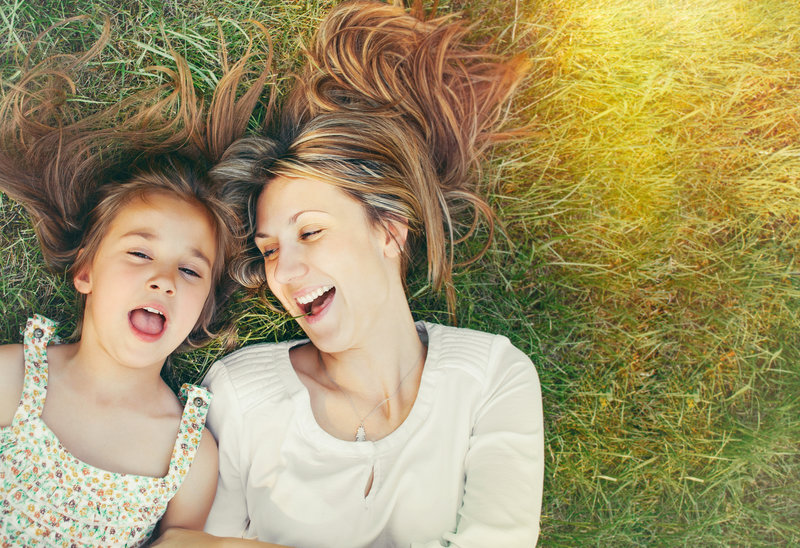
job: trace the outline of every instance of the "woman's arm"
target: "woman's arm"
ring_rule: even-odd
[[[238,398],[223,365],[214,365],[202,383],[210,389],[214,396],[206,421],[208,429],[218,439],[219,451],[214,445],[214,490],[210,494],[203,516],[203,522],[214,534],[227,535],[243,534],[248,519],[245,496],[239,472],[243,415],[238,402]],[[280,548],[280,545],[235,537],[223,537],[195,530],[197,528],[171,522],[168,527],[162,527],[163,534],[152,544],[160,548],[183,547],[201,548],[224,547],[236,548],[257,547],[266,548],[273,547]],[[206,524],[206,517],[213,502],[213,509]]]
[[[241,407],[239,397],[223,362],[216,362],[209,371],[202,383],[206,387],[212,392],[214,398],[208,413],[206,423],[208,428],[215,437],[219,448],[219,470],[217,490],[205,528],[209,534],[227,537],[241,537],[246,535],[250,518],[247,506],[245,481],[247,457],[244,453],[244,438],[247,434],[245,414]]]
[[[483,547],[487,546],[524,547],[534,546],[538,538],[544,475],[544,442],[541,394],[537,373],[529,358],[503,338],[498,337],[491,350],[489,373],[475,420],[465,460],[465,485],[462,505],[458,512],[456,531],[443,534],[441,539],[425,543],[411,544],[415,548],[441,546],[445,541],[456,547]]]

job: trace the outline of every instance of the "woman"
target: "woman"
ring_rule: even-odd
[[[468,204],[492,221],[488,205],[472,191],[471,168],[495,136],[501,108],[525,68],[520,60],[506,61],[463,43],[465,27],[448,19],[420,20],[395,7],[369,2],[350,2],[335,8],[320,26],[305,73],[287,101],[280,131],[271,137],[244,139],[229,149],[214,173],[229,201],[238,207],[255,245],[234,267],[235,277],[246,286],[270,291],[297,321],[309,339],[249,346],[214,364],[205,381],[215,398],[208,421],[220,447],[220,481],[206,532],[297,546],[533,546],[537,539],[543,477],[543,433],[540,388],[530,359],[500,336],[413,320],[405,292],[404,279],[407,263],[424,252],[431,285],[447,289],[448,303],[454,305],[451,276],[455,221]],[[196,545],[222,540],[172,532],[166,538]]]

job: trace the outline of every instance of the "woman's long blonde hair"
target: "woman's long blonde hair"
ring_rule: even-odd
[[[245,223],[251,242],[255,229],[256,202],[265,185],[275,177],[307,177],[335,185],[362,202],[372,222],[382,223],[395,218],[409,223],[410,253],[404,256],[404,266],[415,257],[426,259],[428,279],[435,290],[445,289],[450,313],[456,307],[452,282],[453,245],[471,234],[482,216],[491,235],[494,224],[493,212],[477,190],[477,171],[486,149],[498,139],[503,108],[528,65],[522,57],[506,58],[490,53],[487,48],[467,44],[468,26],[454,16],[423,19],[418,5],[412,15],[401,7],[366,1],[350,1],[335,7],[323,21],[307,53],[306,65],[285,103],[279,125],[268,129],[266,136],[241,139],[229,149],[211,175],[222,185],[224,199],[234,206]],[[233,264],[233,276],[243,285],[266,292],[266,280],[262,258],[253,244]],[[467,231],[459,237],[454,223],[468,212]]]

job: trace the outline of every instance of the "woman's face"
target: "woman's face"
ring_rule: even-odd
[[[361,203],[335,186],[318,180],[302,178],[277,178],[267,185],[258,200],[255,243],[264,256],[265,272],[270,289],[318,348],[329,353],[357,347],[369,336],[373,329],[395,315],[398,307],[406,304],[400,272],[400,248],[406,233],[400,223],[390,223],[392,235],[388,230],[369,221]]]

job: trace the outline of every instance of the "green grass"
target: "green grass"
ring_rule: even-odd
[[[499,35],[498,49],[527,50],[534,66],[513,107],[511,120],[531,127],[529,139],[496,150],[484,175],[509,239],[499,238],[485,258],[456,274],[459,325],[503,333],[535,360],[542,380],[547,431],[547,463],[541,544],[545,546],[619,545],[766,546],[800,544],[800,264],[800,9],[790,0],[494,0],[441,2],[444,10],[460,9],[489,21],[475,31],[484,36]],[[89,23],[75,23],[46,37],[35,53],[85,49],[99,35],[100,14],[111,15],[115,39],[80,83],[82,96],[93,101],[115,100],[152,78],[142,67],[167,62],[164,37],[195,67],[197,88],[208,91],[218,75],[216,16],[220,20],[232,58],[246,46],[246,18],[260,19],[272,30],[280,88],[290,68],[298,66],[298,36],[307,36],[333,2],[150,0],[134,8],[121,1],[23,3],[0,0],[0,70],[4,80],[14,80],[13,66],[40,31],[59,18],[82,13],[92,15]],[[73,324],[72,290],[61,276],[45,274],[30,226],[19,208],[0,196],[0,342],[19,341],[19,327],[31,312],[41,312],[61,321],[67,333]],[[242,294],[229,310],[241,343],[294,336],[295,327]],[[416,315],[446,321],[445,305],[417,275],[409,283]],[[175,360],[177,380],[197,380],[222,349],[215,345]]]

